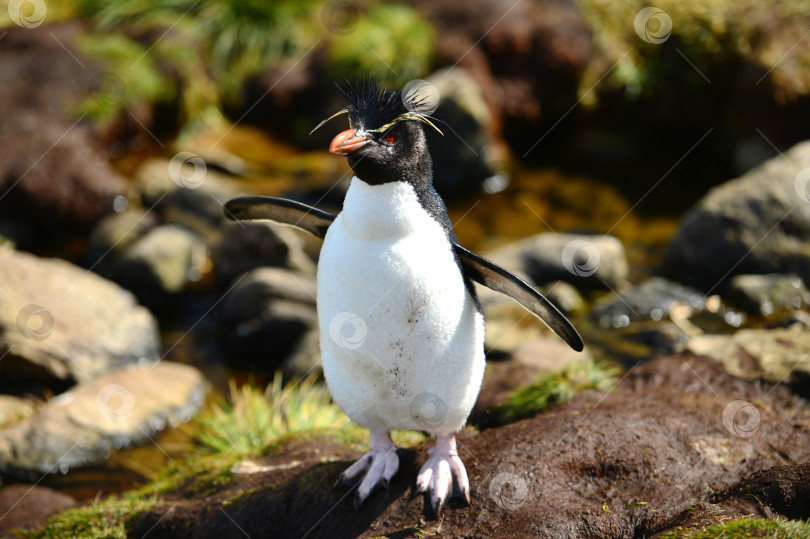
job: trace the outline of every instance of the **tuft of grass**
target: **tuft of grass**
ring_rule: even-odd
[[[699,529],[688,529],[678,528],[661,535],[662,539],[742,539],[750,537],[755,537],[767,539],[805,539],[810,538],[810,523],[803,521],[741,518],[727,522],[715,524]]]
[[[499,424],[504,424],[535,415],[551,406],[569,401],[579,392],[589,390],[608,391],[614,386],[619,369],[589,358],[582,362],[571,363],[558,372],[545,375],[535,382],[519,389],[511,395],[506,403],[495,408],[494,412]]]
[[[298,433],[318,431],[341,432],[358,430],[331,399],[326,387],[318,383],[314,376],[282,386],[281,375],[277,373],[273,381],[264,392],[247,383],[239,387],[231,380],[229,398],[221,400],[201,412],[194,420],[191,427],[191,434],[210,452],[248,456],[261,454],[285,437]]]

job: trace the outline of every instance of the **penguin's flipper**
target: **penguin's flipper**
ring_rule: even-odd
[[[573,349],[580,352],[585,345],[577,331],[566,317],[540,293],[519,277],[491,261],[477,255],[458,244],[454,244],[455,251],[459,257],[466,274],[475,281],[512,298],[538,317]]]
[[[302,203],[282,198],[258,196],[237,197],[225,203],[224,208],[225,215],[230,219],[235,221],[268,220],[298,228],[319,237],[324,238],[329,227],[337,216]]]

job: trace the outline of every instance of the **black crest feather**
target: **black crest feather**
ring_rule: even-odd
[[[348,81],[336,85],[349,102],[348,106],[319,123],[310,134],[332,119],[344,113],[348,114],[351,127],[360,129],[370,132],[384,132],[391,128],[396,122],[410,120],[418,121],[431,127],[441,134],[443,133],[431,122],[428,114],[421,113],[420,109],[426,109],[427,98],[417,92],[407,94],[382,87],[379,83],[369,79],[365,79],[354,84]]]
[[[336,86],[349,102],[349,117],[351,124],[355,127],[370,130],[378,129],[397,120],[401,115],[406,114],[408,110],[403,101],[401,92],[388,89],[383,87],[377,82],[367,79],[353,84],[348,81]]]

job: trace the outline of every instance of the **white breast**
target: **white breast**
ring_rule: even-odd
[[[353,178],[341,213],[330,227],[321,251],[318,273],[318,305],[324,373],[333,398],[351,419],[364,427],[377,430],[404,429],[424,430],[441,435],[458,431],[464,424],[477,396],[484,370],[483,320],[465,286],[450,244],[441,226],[421,206],[412,187],[403,181],[374,186]]]

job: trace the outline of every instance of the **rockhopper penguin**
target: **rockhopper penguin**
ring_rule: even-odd
[[[425,493],[428,506],[435,516],[451,494],[469,501],[469,480],[456,446],[455,434],[463,427],[477,397],[484,372],[484,321],[473,280],[511,296],[541,319],[577,351],[584,345],[573,326],[541,295],[515,275],[459,246],[444,204],[432,185],[432,164],[423,128],[436,128],[428,116],[418,113],[418,98],[392,91],[368,81],[341,89],[350,105],[317,126],[345,112],[352,127],[336,136],[329,147],[330,153],[346,156],[354,173],[340,215],[332,215],[290,200],[265,197],[242,197],[227,202],[225,212],[232,220],[268,219],[297,227],[325,238],[318,263],[317,298],[323,370],[332,398],[353,421],[370,430],[370,450],[341,474],[339,485],[357,485],[354,507],[359,507],[376,488],[388,486],[400,463],[390,435],[391,429],[425,430],[437,439],[418,475],[414,494]]]

